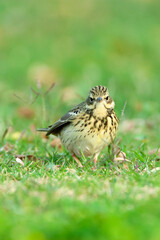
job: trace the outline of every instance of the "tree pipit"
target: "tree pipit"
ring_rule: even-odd
[[[94,169],[96,169],[97,162],[97,158],[101,150],[113,142],[117,132],[118,126],[119,121],[114,110],[115,103],[109,95],[108,89],[103,86],[96,86],[90,90],[89,95],[85,101],[76,106],[68,112],[61,118],[52,125],[47,128],[38,129],[38,131],[42,131],[47,132],[46,134],[47,136],[51,134],[58,136],[61,140],[62,143],[67,150],[70,151],[73,157],[80,167],[83,167],[77,156],[82,156],[82,154],[86,157],[93,155]]]

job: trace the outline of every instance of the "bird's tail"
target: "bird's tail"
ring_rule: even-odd
[[[41,128],[37,129],[37,131],[46,132],[50,129],[47,128]]]

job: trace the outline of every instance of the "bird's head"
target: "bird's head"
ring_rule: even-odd
[[[93,114],[100,117],[105,117],[107,112],[110,111],[112,111],[114,108],[115,104],[111,97],[109,95],[108,89],[106,87],[102,86],[98,86],[94,87],[90,90],[89,95],[86,101],[88,109],[93,110]]]

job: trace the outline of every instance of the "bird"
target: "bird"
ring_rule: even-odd
[[[36,130],[39,131],[46,132],[46,136],[52,134],[59,137],[63,146],[70,152],[77,163],[80,167],[84,167],[83,166],[78,157],[86,156],[84,157],[93,156],[93,161],[94,165],[93,170],[97,170],[97,160],[98,156],[103,149],[111,144],[114,140],[116,136],[118,130],[119,120],[116,115],[114,108],[115,104],[114,100],[110,97],[109,93],[108,88],[104,86],[99,85],[92,88],[89,92],[89,94],[86,100],[79,104],[69,111],[57,121],[52,125],[46,128],[41,128]]]

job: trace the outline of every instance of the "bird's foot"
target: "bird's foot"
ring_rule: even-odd
[[[93,161],[94,163],[94,167],[91,168],[91,170],[96,171],[97,169],[97,160],[98,154],[95,154]]]
[[[80,168],[84,167],[83,166],[79,160],[74,153],[72,156],[77,163]]]

